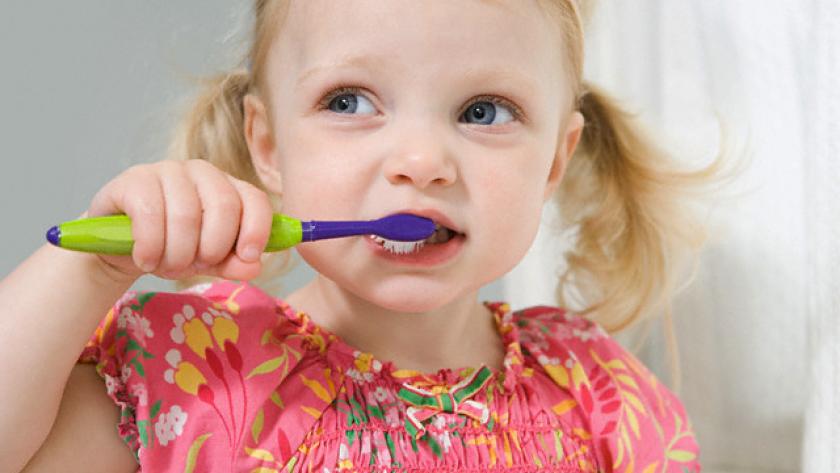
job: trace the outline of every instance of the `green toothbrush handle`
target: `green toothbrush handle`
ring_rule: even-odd
[[[47,233],[47,239],[55,245],[66,249],[94,253],[117,255],[131,255],[134,243],[132,236],[130,218],[125,214],[87,218],[66,222],[51,228]],[[296,245],[302,241],[302,224],[298,219],[280,214],[274,214],[269,240],[264,251],[269,252],[284,250]]]

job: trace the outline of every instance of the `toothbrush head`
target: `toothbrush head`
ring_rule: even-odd
[[[373,221],[373,234],[389,240],[400,241],[418,241],[426,239],[434,233],[437,225],[430,219],[410,214],[396,214]]]

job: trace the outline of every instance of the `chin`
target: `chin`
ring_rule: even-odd
[[[437,301],[431,301],[426,298],[417,297],[413,299],[401,298],[390,298],[386,299],[378,298],[371,302],[381,307],[394,312],[410,314],[421,314],[431,312],[443,306]]]
[[[418,280],[412,281],[408,278],[400,278],[396,281],[384,281],[374,287],[369,286],[360,291],[354,291],[358,297],[362,298],[380,307],[397,312],[408,313],[424,313],[436,310],[463,296],[468,291],[457,291],[450,285],[445,285],[438,281]]]

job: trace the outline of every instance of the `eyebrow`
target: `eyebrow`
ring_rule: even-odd
[[[383,60],[371,56],[357,55],[350,55],[342,58],[336,61],[315,66],[307,70],[300,75],[297,81],[298,87],[313,76],[318,74],[324,71],[341,68],[379,69],[383,67]]]
[[[537,89],[537,85],[531,77],[514,69],[504,68],[489,68],[478,67],[471,68],[462,74],[467,80],[481,80],[487,82],[509,84],[513,84],[518,88],[524,89],[522,92],[532,91]]]
[[[501,83],[507,85],[501,88],[506,90],[514,89],[510,92],[518,91],[517,96],[537,89],[537,85],[529,76],[514,69],[477,66],[466,70],[462,75],[465,80],[480,80],[484,82]],[[340,68],[351,68],[373,70],[383,70],[387,61],[383,58],[367,55],[349,55],[335,61],[317,65],[307,70],[300,75],[297,81],[298,88],[313,76],[328,71]],[[515,97],[523,99],[525,97]]]

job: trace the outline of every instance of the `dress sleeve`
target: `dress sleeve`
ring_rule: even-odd
[[[532,313],[528,323],[540,327],[530,331],[532,342],[529,348],[552,379],[571,394],[574,400],[565,406],[569,412],[574,410],[588,420],[589,426],[586,435],[591,436],[600,465],[605,471],[676,472],[700,472],[699,451],[691,425],[682,402],[647,369],[640,361],[612,338],[598,325],[582,317],[557,309],[539,308]]]
[[[106,315],[80,355],[79,362],[96,364],[97,371],[106,383],[107,394],[122,411],[117,429],[144,471],[257,471],[271,452],[272,462],[281,467],[294,459],[302,440],[335,397],[342,374],[329,368],[322,353],[324,338],[312,330],[306,330],[300,321],[287,318],[276,300],[250,284],[228,281],[219,281],[178,292],[127,292]]]
[[[104,381],[107,394],[121,411],[117,431],[140,465],[153,471],[168,471],[172,464],[163,462],[164,456],[177,457],[182,449],[183,437],[191,433],[190,416],[196,417],[197,408],[216,385],[207,380],[211,373],[222,373],[231,362],[237,369],[242,357],[251,355],[240,351],[237,342],[240,336],[250,342],[275,323],[276,315],[270,299],[259,295],[259,291],[247,285],[223,281],[194,287],[177,293],[128,291],[113,306],[99,324],[80,354],[77,362],[95,364],[97,373]],[[248,306],[242,311],[240,305]]]
[[[138,461],[140,443],[138,427],[136,421],[136,412],[139,399],[145,392],[145,387],[132,378],[132,367],[142,366],[138,360],[129,358],[129,349],[142,357],[144,352],[141,346],[134,340],[130,342],[127,336],[129,322],[132,322],[132,332],[150,332],[150,327],[135,319],[131,303],[148,296],[130,290],[118,301],[112,307],[101,321],[83,349],[77,361],[96,365],[96,371],[104,381],[108,395],[120,410],[120,419],[117,426],[118,433]]]

